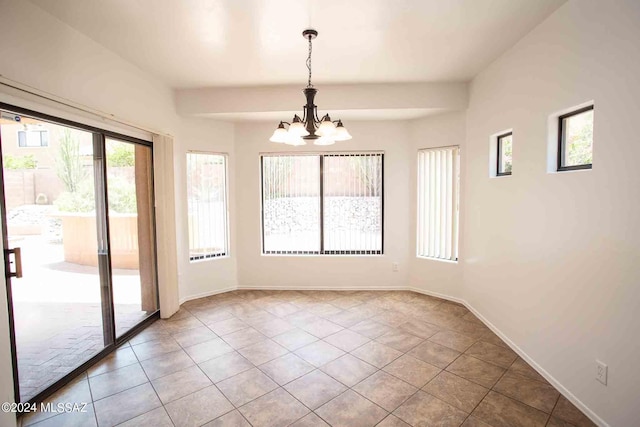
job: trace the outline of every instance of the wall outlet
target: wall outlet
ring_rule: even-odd
[[[392,265],[392,271],[394,272],[398,272],[399,270],[399,263],[397,262],[393,262]]]
[[[596,379],[600,382],[605,385],[607,385],[608,367],[607,365],[597,360],[596,361]]]

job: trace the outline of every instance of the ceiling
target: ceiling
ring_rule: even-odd
[[[446,81],[468,81],[560,6],[565,0],[157,0],[30,0],[35,4],[112,51],[175,88],[192,88],[210,86],[245,86],[287,84],[306,84],[306,65],[307,45],[300,33],[309,26],[319,30],[319,36],[313,44],[314,83],[380,83]]]

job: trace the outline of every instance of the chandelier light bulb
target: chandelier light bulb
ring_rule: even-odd
[[[306,145],[306,142],[301,136],[289,134],[288,137],[286,144],[294,146],[299,146]]]
[[[352,139],[352,137],[346,128],[342,123],[340,119],[335,129],[335,132],[332,137],[335,141],[344,141]]]
[[[289,133],[292,135],[300,136],[300,137],[309,135],[310,133],[307,131],[305,126],[298,115],[295,115],[293,121],[289,127]]]
[[[335,140],[332,138],[324,136],[322,136],[314,141],[314,144],[320,146],[326,146],[335,144]]]
[[[331,136],[335,133],[336,129],[336,127],[332,121],[331,120],[328,114],[324,116],[316,133],[320,136]]]
[[[278,127],[274,132],[270,139],[271,142],[281,143],[285,143],[287,142],[289,138],[289,134],[287,130],[285,128],[283,122],[280,122],[280,123]]]

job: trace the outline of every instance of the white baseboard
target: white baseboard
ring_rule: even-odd
[[[464,305],[470,311],[493,332],[499,337],[515,352],[530,365],[572,403],[584,413],[595,423],[601,427],[610,427],[607,423],[598,416],[550,374],[537,363],[525,352],[465,300],[464,299],[422,289],[413,287],[339,287],[335,286],[319,287],[306,287],[303,289],[293,286],[270,286],[248,285],[239,285],[187,297],[180,300],[180,304],[191,300],[240,289],[245,290],[333,290],[388,291],[410,291],[443,299]]]
[[[452,297],[446,295],[417,288],[407,288],[412,291],[462,304],[470,311],[493,332],[501,339],[515,352],[530,365],[553,386],[572,403],[584,413],[595,423],[601,427],[609,427],[608,423],[603,420],[567,389],[561,383],[545,370],[533,359],[502,332],[464,299]]]
[[[412,291],[418,293],[443,299],[461,304],[466,306],[468,305],[464,299],[453,297],[447,295],[418,288],[412,287],[407,287],[406,290]]]
[[[237,289],[248,290],[292,290],[303,291],[310,290],[333,291],[397,291],[408,290],[404,287],[391,287],[387,286],[373,287],[355,287],[333,286],[311,286],[302,288],[298,286],[272,286],[250,285],[241,285],[237,287]]]
[[[186,302],[189,301],[210,296],[236,290],[239,288],[237,286],[233,286],[221,289],[206,292],[182,298],[179,300],[179,304],[181,305]]]

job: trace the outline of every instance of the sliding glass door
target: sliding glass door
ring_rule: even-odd
[[[22,110],[8,108],[0,110],[0,143],[2,155],[2,226],[16,379],[17,399],[22,402],[39,399],[54,389],[59,383],[85,369],[87,365],[112,349],[140,322],[157,313],[157,296],[154,229],[152,154],[151,144],[126,137],[118,139],[111,133]]]
[[[112,276],[116,335],[120,336],[148,316],[158,310],[155,265],[155,237],[152,198],[153,192],[151,147],[114,139],[106,138],[107,192],[109,208],[108,220],[110,233]]]

